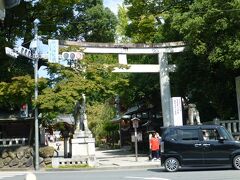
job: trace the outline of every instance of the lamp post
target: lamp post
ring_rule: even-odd
[[[137,130],[139,123],[140,119],[139,119],[135,117],[131,119],[133,125],[134,131],[135,145],[135,158],[137,162],[138,160],[138,143],[137,134]]]

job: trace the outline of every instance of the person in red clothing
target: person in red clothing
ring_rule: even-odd
[[[156,133],[153,133],[151,138],[150,141],[150,147],[152,154],[152,159],[155,160],[159,159],[159,155],[160,143],[159,137],[156,136]]]

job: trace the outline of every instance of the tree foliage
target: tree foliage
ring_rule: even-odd
[[[107,56],[93,55],[94,56],[89,56],[82,60],[77,64],[73,67],[64,67],[60,65],[52,65],[56,67],[51,68],[51,74],[58,74],[51,79],[52,83],[49,87],[44,89],[42,93],[39,97],[40,108],[46,112],[51,111],[55,111],[71,113],[73,111],[75,104],[77,100],[81,100],[82,93],[86,94],[88,103],[99,102],[103,102],[110,97],[114,97],[117,93],[123,89],[128,86],[128,80],[121,77],[121,75],[112,73],[113,65],[107,65],[103,62],[113,62],[114,60],[111,56]]]
[[[120,7],[117,32],[122,37],[121,42],[148,43],[158,43],[170,41],[184,41],[187,45],[186,52],[173,55],[169,55],[169,64],[177,64],[178,70],[171,74],[171,87],[172,95],[186,97],[192,102],[196,103],[202,116],[207,119],[217,116],[228,118],[236,114],[235,89],[234,78],[240,74],[240,50],[239,33],[240,3],[236,0],[221,0],[217,1],[211,0],[125,0],[125,6]],[[93,42],[114,42],[117,19],[111,11],[103,6],[102,0],[40,0],[33,4],[22,1],[20,5],[7,11],[7,16],[0,28],[0,60],[1,64],[0,85],[0,96],[1,108],[10,109],[17,109],[22,102],[33,102],[34,83],[33,78],[33,64],[31,60],[21,57],[15,60],[6,56],[4,50],[6,46],[12,47],[21,40],[23,46],[28,47],[30,42],[33,38],[33,22],[37,17],[40,21],[39,34],[51,38]],[[116,56],[88,55],[73,68],[50,64],[43,60],[39,60],[39,66],[46,64],[50,75],[50,79],[41,79],[39,83],[40,87],[38,103],[41,112],[51,115],[52,112],[71,112],[76,101],[81,99],[81,93],[87,94],[87,101],[92,109],[101,105],[111,97],[119,94],[126,108],[135,102],[144,100],[150,103],[159,104],[160,99],[159,80],[159,74],[127,74],[122,75],[110,73],[113,67],[105,64],[116,64]],[[128,56],[129,63],[158,64],[157,56]],[[95,104],[96,100],[100,104]]]
[[[240,17],[239,2],[234,0],[222,1],[213,1],[203,0],[201,1],[195,1],[189,5],[189,9],[186,11],[181,11],[176,12],[172,18],[173,19],[172,26],[175,29],[183,36],[183,40],[185,40],[191,48],[194,54],[200,56],[204,56],[212,63],[221,62],[227,67],[231,69],[239,69],[240,60],[240,56],[239,52],[240,42],[239,40],[240,34],[238,30],[240,25],[238,24]]]
[[[186,97],[191,102],[197,104],[204,121],[212,118],[218,116],[222,118],[236,117],[237,109],[236,105],[235,78],[240,74],[239,59],[239,19],[240,17],[239,2],[234,0],[221,1],[207,0],[195,1],[197,0],[185,0],[181,1],[171,0],[124,0],[127,7],[127,13],[129,20],[129,25],[126,29],[126,35],[131,38],[133,42],[156,43],[171,41],[184,41],[187,46],[184,53],[169,56],[169,63],[177,64],[177,71],[171,74],[171,86],[172,96],[177,96]],[[149,58],[145,58],[145,63],[148,63]],[[152,87],[150,83],[144,87]],[[140,83],[135,87],[142,87]],[[142,89],[134,89],[138,92]],[[152,94],[149,90],[146,94]],[[139,81],[144,82],[144,78]],[[130,81],[131,85],[134,82]],[[155,81],[155,84],[159,82]]]
[[[1,82],[0,85],[0,108],[3,109],[7,109],[11,111],[12,111],[19,108],[21,105],[25,103],[32,104],[32,97],[30,96],[34,90],[35,86],[34,85],[34,80],[28,75],[24,75],[26,76],[21,76],[12,78],[11,82]],[[46,80],[44,79],[39,79],[38,85],[40,90],[44,89],[46,86]]]
[[[42,22],[43,26],[41,29],[45,33],[59,39],[84,40],[91,42],[114,42],[115,28],[117,21],[115,16],[109,9],[104,7],[102,0],[70,0],[66,1],[60,0],[41,0],[36,4],[34,11],[34,16],[39,18]]]
[[[115,111],[109,102],[110,101],[107,101],[103,103],[98,103],[96,102],[88,107],[88,113],[89,127],[92,131],[94,135],[94,136],[98,142],[107,136],[109,132],[115,131],[118,129],[118,125],[113,125],[111,121],[114,117],[115,115]]]
[[[33,28],[33,22],[37,17],[40,21],[39,30],[39,35],[44,35],[50,38],[68,39],[79,40],[84,39],[90,41],[110,42],[114,40],[114,34],[116,22],[116,18],[111,11],[103,6],[102,0],[95,1],[75,0],[69,0],[65,1],[61,0],[56,1],[50,0],[43,0],[32,3],[21,2],[20,6],[7,11],[7,16],[1,28],[1,34],[2,50],[5,46],[9,46],[12,48],[16,42],[23,41],[23,46],[28,47],[29,43],[33,38],[33,33],[30,32]],[[91,87],[93,92],[100,91],[104,94],[105,92],[104,85],[100,81],[105,79],[96,78],[91,81],[80,77],[71,69],[67,69],[59,66],[58,68],[49,64],[48,67],[50,72],[56,70],[54,73],[58,78],[48,79],[51,80],[44,85],[51,85],[40,93],[39,103],[42,100],[42,104],[41,108],[56,110],[56,107],[62,107],[61,110],[69,103],[71,104],[78,95],[76,94],[86,90],[90,91]],[[2,72],[7,72],[2,74],[1,81],[10,83],[8,85],[12,87],[19,88],[10,84],[18,81],[21,84],[22,75],[30,74],[25,79],[27,84],[31,85],[31,89],[28,85],[24,87],[26,92],[23,97],[21,93],[16,94],[22,101],[28,101],[32,98],[34,81],[32,81],[33,73],[33,65],[32,60],[24,58],[14,60],[3,55],[1,56],[2,68]],[[39,66],[47,64],[45,60],[40,59]],[[9,96],[4,97],[6,103],[10,102],[14,103],[16,101],[8,101]],[[93,85],[94,80],[98,81],[98,86]],[[17,101],[14,107],[17,107],[19,103]],[[46,96],[42,99],[42,92]],[[1,52],[1,54],[5,54],[5,52]],[[74,93],[74,89],[78,89]],[[19,91],[17,88],[15,92]],[[66,91],[71,89],[72,91]]]
[[[128,23],[129,19],[127,15],[127,10],[125,6],[123,5],[124,6],[119,6],[118,13],[118,21],[116,29],[116,39],[117,37],[116,41],[119,42],[126,43],[130,42],[130,40],[126,35],[126,30],[128,26]]]

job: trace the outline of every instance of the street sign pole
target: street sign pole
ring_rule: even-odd
[[[38,113],[38,108],[37,104],[38,94],[38,63],[40,56],[40,52],[39,48],[41,41],[39,41],[38,32],[38,24],[41,22],[37,19],[35,19],[34,22],[34,38],[31,42],[30,45],[30,49],[20,46],[17,48],[13,49],[6,47],[5,46],[5,50],[6,54],[12,57],[17,58],[19,54],[20,55],[24,56],[34,61],[34,69],[35,87],[34,91],[35,107],[35,131],[35,170],[39,170],[39,132]]]
[[[35,35],[34,40],[36,41],[36,45],[33,57],[34,63],[34,67],[35,85],[35,103],[36,103],[37,103],[38,95],[38,63],[39,57],[38,46],[37,48],[39,38],[38,37],[38,24],[40,23],[38,19],[35,19],[34,22],[34,29]],[[37,104],[36,104],[35,105],[35,170],[39,170],[39,133],[38,116],[38,109]]]
[[[138,142],[137,131],[137,127],[138,129],[140,119],[139,119],[135,117],[131,119],[134,130],[134,134],[135,148],[135,157],[136,163],[138,160]]]
[[[135,127],[134,129],[135,133],[134,131],[135,137],[135,159],[137,163],[138,160],[138,145],[137,132],[137,128]]]

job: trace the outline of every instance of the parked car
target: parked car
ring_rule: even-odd
[[[161,164],[165,167],[166,171],[172,172],[177,171],[180,167],[189,166],[202,167],[206,167],[223,166],[230,165],[236,169],[240,170],[240,141],[235,141],[231,134],[222,126],[218,125],[189,125],[185,126],[168,127],[163,129],[161,145]]]

